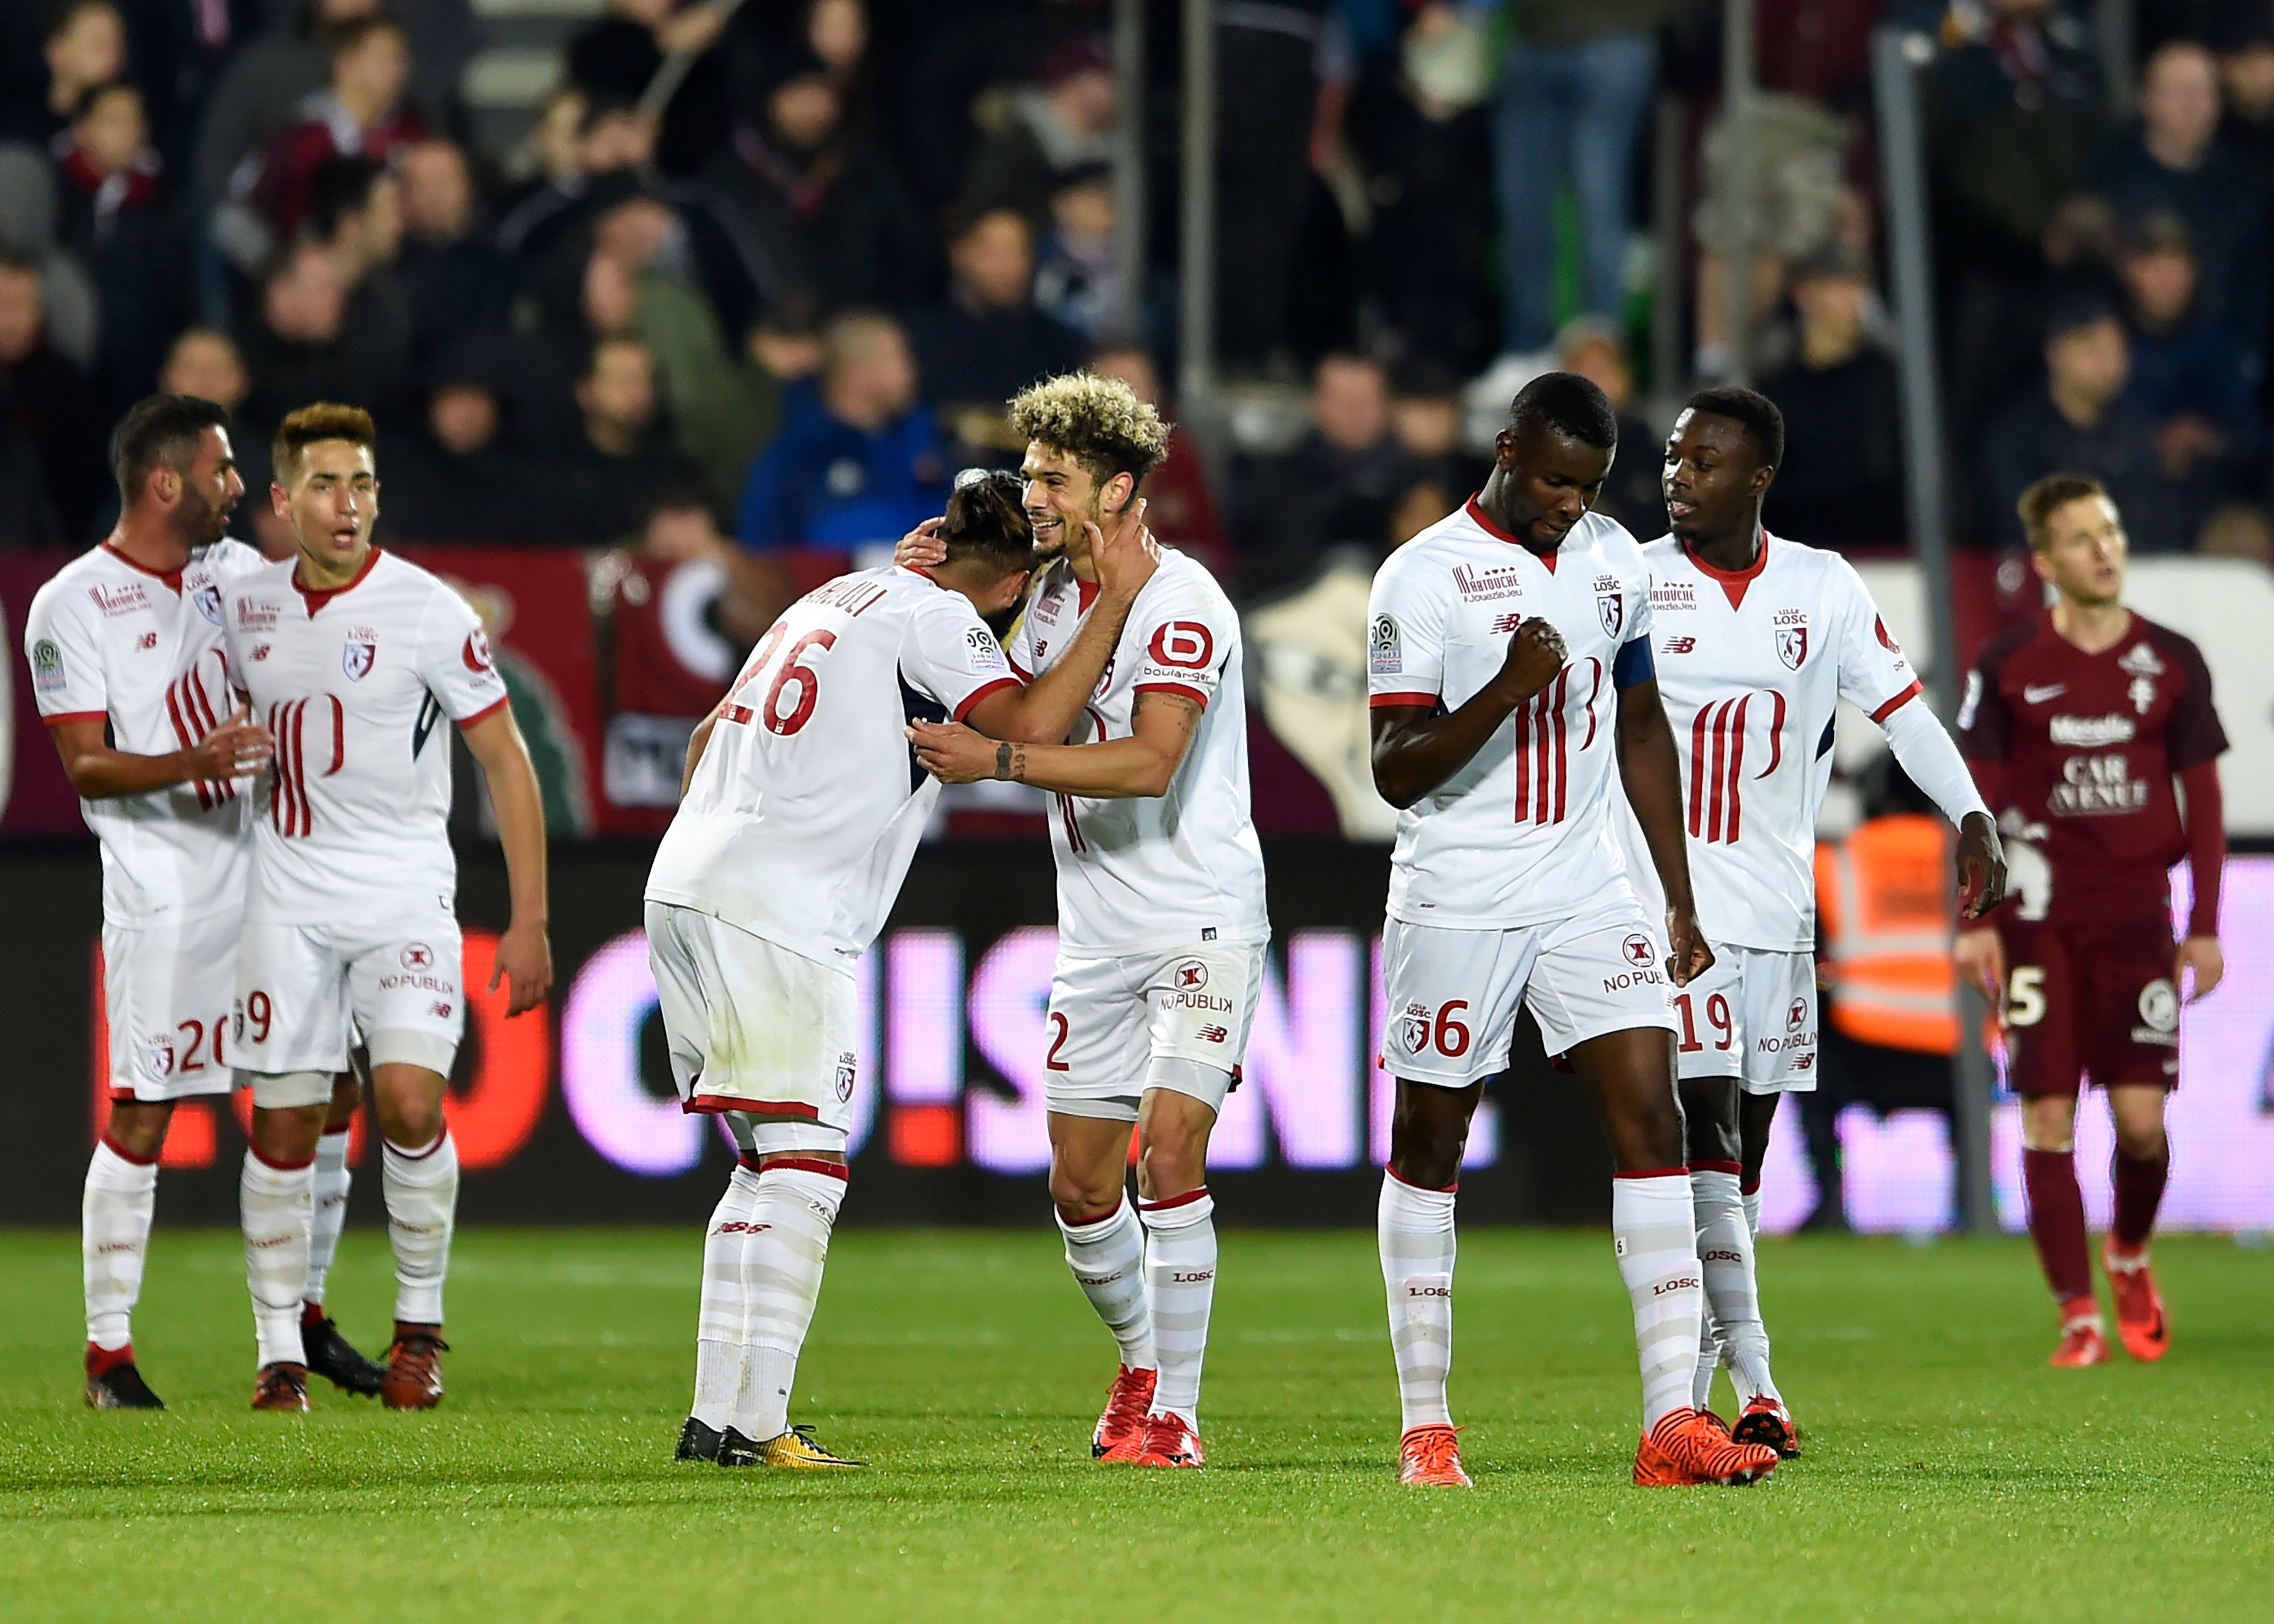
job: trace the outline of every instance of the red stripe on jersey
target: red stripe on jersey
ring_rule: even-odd
[[[299,832],[304,838],[312,832],[312,807],[307,778],[305,750],[305,720],[309,701],[304,698],[295,705],[291,721],[292,748],[300,818]]]
[[[1152,692],[1165,692],[1178,695],[1188,699],[1205,710],[1209,699],[1205,693],[1189,685],[1175,682],[1161,681],[1138,684],[1133,688],[1133,695],[1141,695]]]
[[[200,737],[213,731],[220,725],[219,714],[210,696],[204,688],[199,667],[193,665],[182,680],[186,708],[194,722],[201,729]],[[237,791],[233,782],[222,780],[212,783],[216,801],[235,798]]]
[[[457,720],[456,725],[462,730],[471,728],[509,704],[509,697],[502,696],[471,715]]]
[[[1886,702],[1871,714],[1873,723],[1884,723],[1887,718],[1922,692],[1922,683],[1915,680],[1904,689]]]
[[[41,717],[43,723],[50,727],[87,721],[108,721],[108,712],[104,710],[90,710],[51,714]]]
[[[1514,820],[1520,823],[1525,820],[1531,798],[1532,755],[1531,734],[1532,701],[1527,701],[1514,711],[1514,744],[1513,757],[1514,777]]]
[[[1014,674],[1020,681],[1030,683],[1034,680],[1033,673],[1022,666],[1014,659],[1009,658],[1006,653],[1006,662]]]
[[[1604,669],[1603,662],[1590,656],[1591,674],[1589,693],[1586,703],[1587,731],[1580,748],[1582,752],[1592,747],[1597,728],[1595,701],[1599,697]]]
[[[1377,693],[1369,696],[1369,709],[1411,707],[1428,709],[1435,707],[1441,699],[1439,695],[1412,692]]]
[[[1734,843],[1740,838],[1743,771],[1748,711],[1751,695],[1748,694],[1737,702],[1733,723],[1728,786],[1729,802],[1725,838]]]
[[[165,704],[170,724],[184,749],[190,749],[196,743],[184,712],[179,680],[165,691]],[[210,809],[215,802],[206,780],[197,779],[191,781],[200,801],[201,809]]]
[[[1567,728],[1565,704],[1569,685],[1569,668],[1557,680],[1553,716],[1555,780],[1554,822],[1562,823],[1566,817],[1566,793],[1568,784]]]
[[[281,833],[286,832],[285,819],[290,799],[289,755],[283,748],[282,718],[287,707],[282,704],[272,705],[267,719],[275,746],[273,759],[274,775],[272,786],[270,812],[272,825]]]
[[[1780,764],[1781,754],[1781,735],[1787,718],[1788,704],[1780,690],[1771,690],[1773,707],[1770,735],[1772,752],[1771,759],[1758,777],[1764,779],[1774,773]]]
[[[1723,701],[1715,706],[1712,736],[1711,773],[1706,835],[1707,841],[1720,840],[1722,833],[1728,745],[1728,724],[1730,702]]]
[[[1699,707],[1693,718],[1690,767],[1689,831],[1693,838],[1704,838],[1703,810],[1705,789],[1705,751],[1712,707],[1710,703]]]
[[[336,695],[327,694],[331,710],[333,731],[333,745],[331,759],[324,776],[335,776],[343,768],[344,758],[344,713],[342,703]]]
[[[1064,793],[1058,793],[1056,798],[1058,803],[1064,826],[1067,834],[1070,850],[1078,853],[1086,848],[1072,804],[1072,797]]]
[[[990,681],[970,694],[960,703],[953,713],[955,721],[962,723],[973,709],[994,693],[1008,688],[1018,688],[1020,685],[1016,679],[1005,677]]]

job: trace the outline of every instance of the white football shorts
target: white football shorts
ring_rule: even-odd
[[[1236,1084],[1261,989],[1266,943],[1203,944],[1165,953],[1107,957],[1058,956],[1046,1019],[1045,1099],[1050,1113],[1133,1122],[1145,1090],[1158,1087],[1190,1095],[1220,1112],[1225,1096]]]
[[[231,1036],[235,1064],[255,1074],[335,1073],[347,1070],[355,1033],[360,1032],[373,1065],[408,1064],[448,1076],[465,1023],[460,927],[448,913],[429,908],[384,921],[303,925],[257,921],[245,923],[240,947]]]
[[[1814,956],[1807,951],[1777,951],[1716,944],[1714,965],[1688,985],[1673,991],[1678,1071],[1683,1079],[1735,1076],[1747,1093],[1763,1094],[1814,1090],[1818,1047],[1818,1000]]]
[[[1604,913],[1509,929],[1460,929],[1387,921],[1383,950],[1388,1018],[1382,1064],[1397,1079],[1460,1088],[1509,1068],[1519,1004],[1531,1010],[1550,1056],[1615,1031],[1675,1026],[1659,938],[1630,901]]]
[[[104,925],[102,937],[109,1087],[114,1100],[159,1101],[230,1092],[236,1051],[230,1028],[237,981],[241,914],[234,907],[177,923],[130,929]]]
[[[708,914],[651,899],[645,904],[646,934],[674,1076],[686,1111],[747,1116],[758,1131],[759,1151],[843,1150],[850,1124],[857,1068],[858,999],[852,971],[819,962]]]

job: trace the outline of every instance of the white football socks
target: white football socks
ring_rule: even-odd
[[[1154,1331],[1148,1299],[1145,1265],[1145,1230],[1126,1195],[1111,1214],[1095,1222],[1072,1227],[1058,1214],[1067,1265],[1088,1300],[1118,1342],[1121,1365],[1132,1369],[1156,1369]]]
[[[395,1318],[400,1324],[440,1325],[444,1321],[443,1290],[453,1231],[460,1169],[454,1141],[446,1128],[432,1144],[421,1149],[407,1150],[383,1140],[383,1185],[398,1285]]]
[[[757,1173],[738,1164],[712,1216],[704,1244],[698,1327],[697,1359],[692,1417],[717,1432],[727,1425],[740,1383],[742,1360],[742,1329],[744,1317],[743,1252],[752,1239],[758,1190]]]
[[[258,1363],[262,1368],[275,1363],[306,1364],[301,1333],[302,1291],[308,1275],[313,1177],[313,1160],[287,1166],[272,1163],[249,1147],[243,1165],[240,1181],[240,1207],[249,1286],[255,1318]]]
[[[1666,1415],[1690,1409],[1704,1298],[1690,1183],[1684,1169],[1614,1177],[1612,1222],[1620,1272],[1631,1299],[1644,1395],[1643,1430],[1647,1434]]]
[[[1693,1170],[1690,1176],[1696,1226],[1696,1240],[1714,1338],[1728,1363],[1739,1404],[1758,1396],[1780,1398],[1770,1375],[1769,1344],[1759,1311],[1752,1235],[1748,1224],[1736,1171]],[[1702,1384],[1710,1388],[1710,1367]]]
[[[816,1161],[767,1166],[757,1177],[750,1240],[742,1253],[743,1319],[742,1376],[730,1422],[745,1437],[761,1443],[788,1431],[787,1413],[799,1356],[816,1309],[832,1230],[847,1184],[843,1165]]]
[[[1139,1203],[1147,1237],[1145,1283],[1159,1375],[1150,1413],[1176,1415],[1195,1426],[1209,1325],[1217,1269],[1217,1242],[1213,1222],[1213,1201],[1205,1187],[1156,1203]]]
[[[137,1161],[124,1154],[107,1135],[99,1140],[90,1160],[83,1193],[82,1226],[83,1279],[88,1342],[99,1349],[115,1352],[131,1342],[131,1315],[139,1296],[153,1219],[158,1160]]]
[[[350,1125],[327,1129],[320,1138],[314,1163],[309,1267],[303,1294],[305,1302],[320,1306],[325,1298],[327,1276],[336,1253],[345,1220],[352,1177],[347,1163],[350,1135]]]
[[[1388,1300],[1389,1321],[1399,1381],[1403,1432],[1422,1425],[1450,1425],[1447,1395],[1452,1333],[1451,1290],[1456,1253],[1455,1192],[1424,1189],[1406,1184],[1385,1169],[1378,1210],[1378,1244]]]

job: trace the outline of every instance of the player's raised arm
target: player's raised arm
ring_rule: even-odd
[[[1563,667],[1568,658],[1562,636],[1544,619],[1522,621],[1511,637],[1505,659],[1495,677],[1457,709],[1441,713],[1432,705],[1388,703],[1378,695],[1370,711],[1373,775],[1378,793],[1392,805],[1406,808],[1448,781],[1465,768],[1518,707],[1541,692]]]
[[[493,991],[501,978],[509,981],[508,1016],[517,1015],[541,1004],[552,986],[553,970],[547,929],[546,838],[541,795],[529,751],[509,706],[501,706],[462,729],[467,746],[483,771],[507,861],[511,898],[511,920],[497,950],[490,989]]]
[[[1122,514],[1107,515],[1110,530],[1090,522],[1082,525],[1098,575],[1099,596],[1063,657],[1018,689],[1005,689],[975,707],[969,720],[977,730],[998,741],[1056,746],[1065,740],[1103,677],[1140,592],[1151,579],[1158,562],[1157,546],[1143,522],[1145,500],[1138,497]]]
[[[1666,895],[1669,974],[1677,986],[1685,984],[1713,964],[1713,952],[1696,921],[1684,831],[1678,755],[1654,678],[1627,671],[1637,679],[1619,686],[1616,744],[1622,781]],[[1647,655],[1647,641],[1638,639],[1626,646]]]

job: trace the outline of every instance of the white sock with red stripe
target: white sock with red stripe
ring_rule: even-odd
[[[744,1251],[751,1241],[757,1199],[757,1174],[747,1166],[737,1165],[712,1216],[705,1236],[698,1322],[697,1363],[691,1417],[714,1431],[727,1426],[741,1382],[743,1351],[741,1339],[745,1310],[742,1273]]]
[[[1452,1285],[1456,1252],[1455,1190],[1429,1190],[1405,1184],[1386,1168],[1378,1206],[1378,1246],[1388,1299],[1389,1320],[1399,1381],[1403,1432],[1422,1425],[1450,1425],[1447,1393],[1452,1336]]]
[[[831,1233],[847,1187],[847,1173],[842,1164],[802,1160],[773,1163],[757,1173],[752,1214],[753,1233],[742,1254],[744,1317],[741,1337],[744,1358],[730,1424],[753,1441],[764,1442],[788,1430],[787,1414],[798,1360],[817,1304]]]
[[[351,1129],[346,1125],[327,1129],[320,1139],[314,1164],[309,1267],[303,1293],[305,1302],[320,1307],[325,1298],[328,1273],[335,1257],[345,1220],[352,1177],[347,1163]]]
[[[156,1157],[139,1162],[124,1154],[107,1135],[99,1141],[90,1159],[84,1190],[82,1213],[82,1268],[88,1342],[98,1350],[117,1352],[131,1345],[131,1315],[139,1297],[153,1221],[158,1169]]]
[[[1741,1187],[1741,1200],[1749,1233],[1757,1242],[1760,1225],[1761,1196],[1758,1183],[1757,1179],[1751,1185]]]
[[[1139,1370],[1156,1368],[1154,1334],[1147,1292],[1144,1228],[1126,1197],[1107,1217],[1082,1225],[1068,1225],[1062,1214],[1058,1215],[1068,1267],[1097,1315],[1116,1337],[1123,1366]]]
[[[1738,1186],[1740,1175],[1732,1166],[1694,1169],[1690,1175],[1698,1253],[1710,1320],[1722,1356],[1727,1357],[1736,1397],[1741,1404],[1758,1396],[1780,1398],[1771,1377],[1768,1340],[1759,1311],[1753,1244]]]
[[[382,1178],[398,1285],[395,1318],[400,1325],[440,1325],[443,1323],[443,1289],[455,1222],[455,1208],[459,1182],[459,1165],[454,1141],[446,1128],[430,1146],[411,1151],[383,1140]]]
[[[301,1332],[302,1291],[308,1274],[313,1176],[313,1159],[286,1167],[266,1161],[258,1151],[248,1147],[240,1177],[240,1208],[249,1286],[255,1319],[258,1364],[263,1367],[276,1363],[305,1364]]]
[[[1631,1299],[1644,1396],[1643,1430],[1648,1433],[1666,1415],[1690,1410],[1704,1299],[1690,1180],[1683,1168],[1616,1176],[1614,1181],[1612,1222],[1620,1272]]]
[[[1209,1325],[1217,1269],[1217,1242],[1213,1222],[1213,1201],[1205,1188],[1138,1207],[1147,1234],[1145,1283],[1159,1372],[1151,1413],[1177,1415],[1195,1426]]]

